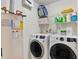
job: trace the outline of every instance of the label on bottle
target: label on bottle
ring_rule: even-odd
[[[23,20],[21,20],[20,23],[20,30],[23,31],[24,25]]]

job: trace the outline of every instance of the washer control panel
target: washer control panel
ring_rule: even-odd
[[[40,36],[40,39],[45,39],[45,36]]]
[[[32,38],[37,39],[47,39],[48,37],[48,35],[32,35]]]

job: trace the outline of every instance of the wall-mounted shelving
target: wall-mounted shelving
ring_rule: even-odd
[[[59,30],[66,29],[64,30],[70,29],[67,31],[70,31],[71,35],[77,35],[77,27],[78,23],[76,22],[65,22],[67,23],[60,24],[56,24],[57,30]]]
[[[59,26],[61,26],[61,28],[72,27],[77,27],[77,22],[65,22],[67,23],[60,24],[56,24],[57,28]]]

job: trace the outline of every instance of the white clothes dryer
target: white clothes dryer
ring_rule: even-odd
[[[63,36],[53,35],[50,37],[49,46],[49,59],[77,59],[77,51],[78,53],[77,48],[77,37],[73,36]]]
[[[48,59],[48,48],[49,50],[48,46],[49,34],[33,34],[30,41],[30,56],[31,54],[30,58],[33,59]]]

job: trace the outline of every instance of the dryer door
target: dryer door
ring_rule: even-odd
[[[71,48],[66,45],[62,44],[58,43],[60,44],[57,44],[53,45],[50,49],[50,58],[53,59],[76,59],[76,56],[74,52]]]
[[[33,56],[39,58],[41,58],[43,55],[43,51],[44,53],[43,49],[43,45],[38,41],[32,41],[30,45],[30,49]]]

